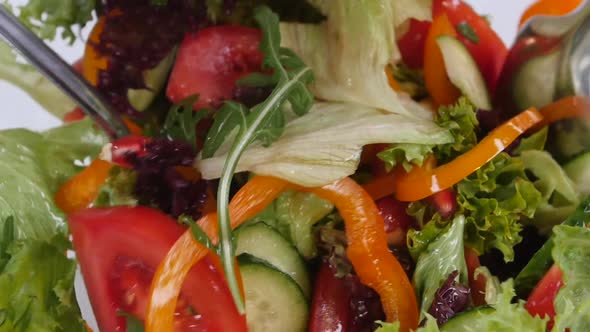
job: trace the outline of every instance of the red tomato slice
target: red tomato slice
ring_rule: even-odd
[[[94,312],[101,331],[125,331],[125,318],[117,316],[117,310],[122,310],[144,320],[150,286],[155,269],[171,247],[184,231],[183,227],[159,211],[143,207],[117,207],[105,209],[88,209],[75,213],[69,217],[69,225],[73,238],[73,242]],[[195,266],[191,271],[184,286],[177,310],[176,331],[247,331],[245,318],[238,313],[228,288],[215,262],[216,256],[210,255]]]
[[[167,95],[170,100],[176,103],[186,98],[196,94],[200,96],[194,106],[195,110],[206,108],[217,108],[224,100],[231,99],[238,79],[254,71],[260,70],[263,55],[259,50],[261,35],[259,29],[235,26],[217,26],[201,30],[196,33],[187,35],[179,48],[175,64],[167,88]]]
[[[541,280],[530,294],[525,307],[530,314],[534,316],[539,316],[543,318],[549,315],[550,319],[548,323],[548,330],[552,329],[554,322],[555,312],[554,301],[560,289],[563,285],[563,274],[557,265],[554,265]]]
[[[316,280],[309,327],[309,332],[343,332],[350,331],[349,325],[349,321],[351,317],[351,311],[349,303],[351,294],[344,280],[336,277],[328,264],[324,262],[321,266]]]
[[[451,188],[438,192],[429,197],[429,202],[443,218],[448,218],[452,217],[455,213],[458,205],[457,200],[457,193]]]
[[[411,18],[408,32],[403,35],[397,42],[402,57],[402,61],[409,67],[415,69],[422,68],[424,64],[424,53],[426,38],[432,22],[424,21],[419,21]]]
[[[470,290],[473,303],[476,306],[481,306],[486,304],[485,297],[486,285],[487,281],[485,277],[479,274],[475,279],[475,270],[481,266],[480,262],[479,257],[475,251],[471,248],[465,247],[465,254],[464,252],[468,273]]]
[[[433,18],[445,12],[452,24],[456,27],[461,24],[466,24],[471,27],[480,40],[477,43],[471,40],[458,31],[458,37],[462,42],[466,46],[476,62],[486,81],[491,94],[493,94],[508,52],[507,48],[501,39],[491,27],[486,19],[473,10],[471,6],[460,0],[435,0],[433,3]]]

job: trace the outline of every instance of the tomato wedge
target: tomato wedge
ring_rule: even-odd
[[[101,331],[124,331],[126,323],[124,318],[117,315],[117,311],[121,310],[133,315],[139,319],[144,320],[148,301],[149,288],[156,268],[177,239],[185,230],[173,220],[159,211],[143,207],[116,207],[105,209],[86,209],[71,215],[68,222],[73,236],[73,242],[96,317]],[[223,277],[219,270],[216,256],[209,255],[192,268],[184,284],[176,311],[175,331],[246,331],[246,323],[244,317],[239,315]]]
[[[260,70],[263,56],[259,49],[261,37],[260,30],[252,28],[235,26],[217,26],[201,30],[194,34],[187,34],[179,49],[176,60],[167,88],[167,97],[176,104],[185,98],[195,95],[200,95],[194,106],[195,110],[206,108],[218,108],[223,101],[232,98],[238,79],[254,71]]]
[[[409,25],[409,29],[397,42],[401,55],[403,63],[407,65],[408,67],[416,69],[422,68],[424,64],[424,56],[426,39],[431,22],[425,21],[419,21],[411,18]]]
[[[502,40],[492,28],[487,20],[476,12],[472,7],[463,1],[459,0],[435,0],[433,3],[433,18],[445,13],[453,25],[458,31],[458,38],[467,48],[473,57],[486,81],[490,93],[493,95],[506,58],[508,54],[508,49]],[[461,32],[460,27],[471,30],[477,38]]]
[[[563,285],[563,274],[557,265],[553,265],[553,266],[540,281],[530,295],[525,306],[525,307],[530,314],[534,316],[539,316],[543,318],[548,316],[550,320],[548,323],[548,330],[552,329],[554,322],[555,312],[554,301],[559,291]]]
[[[345,332],[350,330],[348,325],[352,314],[349,302],[350,302],[351,292],[344,280],[336,277],[333,272],[328,263],[323,262],[316,278],[309,327],[309,332]]]

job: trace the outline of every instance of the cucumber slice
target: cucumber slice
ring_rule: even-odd
[[[268,264],[248,254],[243,254],[237,257],[244,286],[247,322],[249,331],[254,332],[280,331],[285,332],[297,332],[306,330],[309,316],[309,308],[306,298],[298,285],[289,275],[277,270]]]
[[[452,318],[446,323],[440,327],[440,332],[460,332],[464,331],[466,332],[477,331],[477,322],[479,321],[479,317],[482,317],[493,313],[497,310],[489,306],[482,306],[458,314]]]
[[[444,35],[437,38],[436,42],[439,46],[442,53],[447,73],[451,82],[460,89],[463,94],[478,108],[484,110],[491,110],[492,108],[489,93],[484,79],[475,61],[466,48],[457,38]]]
[[[512,95],[518,109],[523,110],[532,107],[542,107],[552,102],[555,96],[556,70],[559,59],[560,52],[553,52],[546,55],[533,58],[523,65],[515,76],[513,83],[513,91]]]
[[[301,288],[305,295],[309,297],[311,291],[310,278],[305,263],[294,246],[277,231],[271,227],[263,223],[258,223],[239,228],[236,232],[236,255],[246,253],[267,262],[280,271],[287,274],[293,278]]]
[[[586,152],[568,163],[563,167],[566,173],[574,183],[578,191],[586,195],[590,194],[590,152]]]
[[[143,111],[147,109],[164,87],[176,56],[176,49],[173,49],[157,66],[149,70],[143,71],[144,81],[147,89],[129,89],[127,95],[130,105],[138,111]]]

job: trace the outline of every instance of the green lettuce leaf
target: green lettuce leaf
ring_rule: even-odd
[[[53,40],[60,30],[62,39],[69,39],[72,43],[76,38],[76,33],[73,28],[75,27],[82,28],[93,18],[93,12],[96,6],[96,0],[29,0],[23,5],[18,7],[18,15],[21,21],[30,29],[39,35],[43,39]],[[5,0],[4,4],[10,6],[9,1]]]
[[[551,255],[554,245],[554,234],[553,234],[546,242],[535,254],[515,279],[515,287],[519,296],[526,297],[538,282],[545,274],[554,262]],[[588,197],[580,203],[576,209],[562,224],[569,226],[587,227],[590,223],[590,197]]]
[[[546,319],[531,316],[524,307],[524,301],[513,302],[514,295],[514,291],[512,287],[512,280],[508,280],[500,285],[500,290],[496,298],[490,306],[479,307],[460,313],[439,328],[436,323],[436,321],[431,315],[426,315],[426,323],[423,327],[419,327],[415,332],[444,332],[467,331],[490,332],[511,332],[515,331],[542,332],[546,331]],[[378,332],[399,332],[399,323],[387,323],[377,322],[382,326],[375,331]]]
[[[556,313],[554,331],[564,332],[567,329],[572,332],[590,331],[590,289],[588,286],[590,282],[590,230],[585,227],[566,226],[564,225],[554,227],[555,240],[554,238],[555,245],[552,254],[555,262],[564,274],[564,285],[558,293],[554,302]]]
[[[14,230],[11,219],[6,219],[2,226],[4,236],[0,241],[0,257],[6,258],[4,264],[0,265],[0,332],[55,332],[86,331],[84,322],[77,304],[74,292],[74,279],[76,267],[76,262],[64,256],[69,243],[64,235],[58,235],[49,241],[24,239],[17,240],[14,233],[10,234],[10,230]]]
[[[275,228],[293,243],[303,257],[308,258],[314,257],[317,253],[317,249],[313,232],[313,227],[328,214],[332,212],[334,208],[333,204],[313,194],[293,191],[289,191],[282,194],[251,222],[257,222],[261,221]]]
[[[444,144],[442,143],[429,145],[425,144],[415,144],[409,143],[393,144],[388,148],[378,154],[379,158],[384,161],[388,170],[401,163],[407,171],[414,165],[421,165],[429,154],[433,153],[441,165],[451,160],[474,147],[477,143],[477,131],[479,124],[476,115],[476,108],[465,98],[460,98],[455,105],[445,106],[439,108],[435,121],[441,128],[447,129],[453,138],[452,142]]]
[[[17,129],[0,131],[0,200],[0,221],[10,216],[14,217],[18,236],[24,238],[50,240],[56,233],[65,232],[64,214],[53,204],[53,196],[59,185],[81,170],[83,166],[88,164],[99,152],[102,146],[107,142],[107,138],[96,128],[92,124],[90,120],[86,120],[69,125],[53,129],[43,133],[32,132],[24,129]]]
[[[465,285],[468,283],[467,265],[465,261],[463,240],[464,236],[465,222],[465,217],[459,216],[454,219],[449,227],[438,237],[428,245],[427,249],[420,255],[417,261],[413,279],[413,284],[418,298],[420,302],[420,310],[424,318],[424,312],[428,311],[432,303],[436,292],[442,285],[452,272],[459,271],[459,282]]]
[[[503,253],[505,261],[512,261],[514,257],[513,246],[519,243],[522,239],[519,233],[524,228],[520,220],[524,218],[531,218],[537,209],[543,202],[541,193],[527,177],[522,159],[510,157],[507,153],[502,153],[456,185],[458,205],[457,214],[465,215],[466,219],[465,234],[465,244],[482,254],[493,248],[499,249]],[[408,245],[413,257],[417,257],[448,222],[432,210],[431,205],[422,201],[410,204],[409,212],[425,225],[422,230],[411,230],[408,234]]]
[[[0,79],[15,85],[21,89],[29,95],[44,108],[48,112],[61,119],[68,112],[72,111],[76,105],[58,88],[35,69],[31,65],[17,61],[17,56],[8,44],[0,40]]]
[[[324,185],[350,175],[357,170],[363,145],[378,143],[411,143],[432,145],[451,142],[452,138],[447,131],[431,122],[416,119],[393,113],[381,111],[371,107],[347,103],[316,103],[309,113],[288,123],[282,136],[269,147],[264,147],[261,142],[251,144],[242,156],[237,167],[237,172],[249,171],[258,174],[278,177],[303,186],[312,187]],[[197,160],[196,165],[205,179],[214,179],[220,177],[232,140],[227,138],[224,144],[220,147],[212,158]]]
[[[431,0],[343,0],[339,1],[315,0],[310,2],[327,16],[327,20],[319,25],[288,23],[282,24],[281,31],[283,46],[291,49],[297,54],[313,69],[316,80],[311,88],[315,96],[319,99],[329,101],[358,103],[430,122],[431,112],[412,100],[408,95],[395,93],[389,85],[385,69],[387,65],[396,63],[401,57],[396,44],[396,29],[410,18],[422,20],[431,20]]]
[[[529,150],[521,152],[521,158],[527,170],[533,173],[537,179],[534,183],[536,188],[542,193],[543,203],[536,211],[530,222],[542,232],[549,233],[552,227],[564,221],[569,215],[573,213],[576,207],[580,202],[579,195],[572,180],[567,175],[563,169],[553,158],[548,152],[536,150]]]

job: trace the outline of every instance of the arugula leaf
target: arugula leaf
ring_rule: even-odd
[[[84,27],[88,22],[92,20],[92,15],[97,5],[96,0],[29,0],[26,4],[18,7],[18,16],[25,25],[43,39],[54,40],[58,31],[62,31],[61,37],[69,40],[72,44],[76,38],[75,32],[71,29],[75,26],[79,28]],[[4,4],[11,8],[9,2],[5,0]]]
[[[395,79],[402,88],[403,91],[409,93],[412,98],[416,100],[419,100],[428,96],[428,93],[426,89],[423,72],[421,70],[409,68],[408,66],[402,63],[399,63],[395,65],[388,65]]]
[[[437,291],[445,281],[451,273],[458,270],[460,283],[464,284],[468,284],[468,277],[467,268],[464,255],[464,247],[463,242],[465,226],[465,217],[459,216],[453,220],[451,224],[444,232],[428,245],[427,249],[418,258],[413,279],[413,284],[419,299],[421,299],[420,308],[422,318],[424,318],[424,312],[428,312]]]
[[[133,170],[118,166],[114,166],[111,170],[105,184],[101,187],[96,199],[93,203],[93,206],[99,207],[122,206],[136,206],[138,201],[134,194],[135,187],[137,180],[137,173]]]
[[[263,69],[273,69],[273,77],[278,83],[269,97],[263,102],[249,110],[244,106],[233,102],[225,103],[221,110],[216,113],[213,126],[207,136],[202,156],[211,156],[228,136],[233,142],[223,168],[223,174],[220,179],[218,193],[218,216],[221,254],[225,272],[233,297],[240,312],[244,312],[244,305],[235,275],[234,264],[234,250],[231,238],[231,230],[228,210],[231,181],[239,161],[244,151],[251,143],[258,141],[267,146],[277,139],[283,131],[284,121],[284,107],[288,102],[295,114],[302,115],[308,112],[314,99],[312,94],[307,90],[306,85],[312,81],[313,75],[310,69],[290,51],[280,47],[281,38],[279,30],[279,17],[266,7],[258,7],[255,12],[255,18],[262,30],[263,35],[260,47],[264,54],[263,63]],[[233,130],[237,130],[236,134],[231,137]]]
[[[168,138],[174,140],[182,140],[187,142],[192,145],[194,149],[196,149],[197,137],[196,127],[200,121],[209,115],[208,110],[200,110],[197,112],[193,111],[193,107],[199,96],[192,96],[187,98],[172,106],[168,113],[162,129],[163,134]]]
[[[555,240],[555,246],[552,254],[555,261],[563,273],[563,277],[564,285],[558,293],[554,301],[555,309],[556,313],[554,331],[565,331],[578,332],[590,330],[590,292],[588,285],[590,281],[590,230],[585,227],[557,226],[554,228]]]
[[[456,27],[460,34],[473,43],[478,44],[480,40],[479,36],[478,35],[471,25],[466,21],[463,21],[456,25]]]

